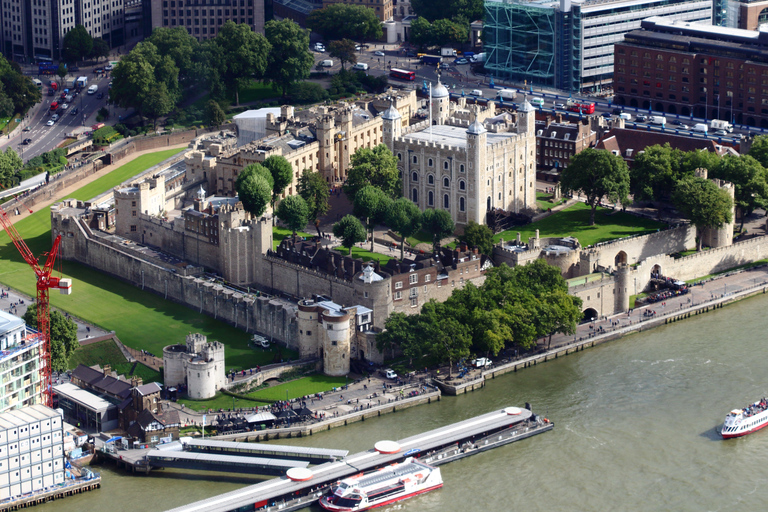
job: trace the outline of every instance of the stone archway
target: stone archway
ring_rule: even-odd
[[[657,278],[661,278],[663,275],[661,267],[659,264],[656,264],[652,267],[651,272],[651,279]]]
[[[683,116],[690,116],[691,114],[690,108],[686,106],[682,106],[681,109],[680,115]]]
[[[636,99],[632,98],[631,100],[630,98],[630,107],[636,108],[638,107],[638,103]]]
[[[614,261],[614,266],[617,267],[622,264],[626,264],[627,262],[627,256],[626,252],[623,250],[616,254]]]
[[[663,103],[659,102],[657,102],[656,105],[655,110],[662,113],[665,111]]]
[[[668,108],[668,113],[674,115],[678,114],[677,113],[677,109],[675,105],[669,105]]]
[[[599,317],[597,310],[593,308],[588,308],[584,311],[583,316],[583,322],[589,322]]]

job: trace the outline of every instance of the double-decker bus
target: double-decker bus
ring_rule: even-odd
[[[59,66],[50,62],[42,62],[38,64],[38,74],[43,75],[52,75],[57,73]]]
[[[403,80],[411,81],[415,80],[415,71],[411,71],[395,68],[390,69],[390,78],[393,78]]]
[[[595,110],[595,103],[575,102],[569,102],[568,107],[570,111],[577,112],[584,114],[594,114]]]

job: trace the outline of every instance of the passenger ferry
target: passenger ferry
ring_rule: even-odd
[[[722,437],[726,439],[743,436],[759,430],[768,425],[768,400],[764,397],[763,399],[742,409],[733,409],[726,417],[721,432]]]
[[[443,483],[439,469],[418,461],[409,456],[404,462],[394,464],[366,474],[361,474],[342,480],[331,487],[330,494],[320,499],[320,506],[327,510],[338,512],[362,511],[383,506],[442,487]]]

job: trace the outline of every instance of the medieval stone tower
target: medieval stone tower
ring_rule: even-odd
[[[316,128],[317,130],[317,137],[320,144],[318,162],[319,160],[319,170],[328,181],[333,182],[334,175],[335,147],[335,122],[332,114],[324,114],[318,121]]]
[[[617,267],[616,271],[614,293],[614,312],[625,312],[629,310],[630,298],[630,267],[625,263],[620,263]]]
[[[394,139],[402,135],[402,117],[398,110],[391,105],[382,115],[383,125],[382,123],[383,141],[388,148],[394,148]]]
[[[700,233],[703,245],[713,248],[730,246],[733,242],[733,234],[735,223],[735,201],[731,213],[731,222],[724,224],[719,228],[715,227],[702,229]],[[727,191],[733,203],[735,196],[735,189],[732,183],[717,179],[712,179],[711,181],[722,190]],[[695,170],[695,176],[705,179],[709,178],[707,169],[700,168]]]
[[[208,343],[206,336],[198,333],[190,333],[186,338],[186,345],[167,345],[163,350],[164,378],[166,386],[172,386],[187,385],[187,395],[192,398],[201,399],[211,398],[225,385],[226,381],[224,357],[225,357],[225,349],[223,344],[217,341]]]
[[[432,90],[431,94],[432,100],[431,109],[432,123],[436,125],[444,125],[450,116],[450,101],[449,92],[446,87],[442,85],[438,78],[438,82]]]
[[[330,309],[310,299],[299,301],[298,314],[299,340],[298,346],[300,358],[310,358],[321,357],[323,362],[323,373],[332,376],[339,376],[348,374],[350,370],[351,345],[355,330],[351,324],[355,317],[354,311]]]
[[[487,131],[475,116],[473,123],[466,130],[468,171],[467,176],[470,194],[474,191],[474,200],[469,202],[468,218],[473,220],[484,225],[485,216],[492,203],[492,183],[487,177],[485,172],[487,164]]]

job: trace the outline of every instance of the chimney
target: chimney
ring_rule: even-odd
[[[553,120],[552,116],[547,115],[545,122],[545,127],[549,127]]]
[[[109,364],[105,364],[103,367],[103,374],[106,378],[107,377],[111,375],[111,365]]]
[[[473,247],[473,254],[476,255],[478,254],[478,249],[477,247]]]
[[[466,252],[467,250],[467,244],[464,242],[462,242],[460,246],[460,251],[462,252]]]

